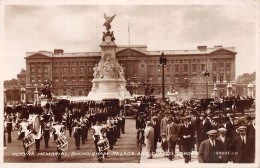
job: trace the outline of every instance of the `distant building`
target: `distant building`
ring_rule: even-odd
[[[162,75],[159,59],[163,51],[168,61],[165,70],[165,92],[169,91],[171,86],[180,93],[179,97],[183,99],[192,98],[206,98],[206,78],[202,75],[206,70],[210,73],[209,77],[208,92],[209,98],[213,92],[214,84],[218,87],[217,96],[221,96],[226,95],[227,84],[231,82],[235,92],[235,57],[237,53],[234,47],[230,47],[216,46],[212,48],[205,46],[198,46],[196,50],[175,50],[153,51],[147,51],[147,46],[143,45],[134,46],[118,46],[117,51],[117,58],[119,63],[123,65],[125,72],[125,77],[127,81],[127,88],[131,93],[140,94],[144,92],[143,82],[152,84],[155,89],[153,95],[160,96],[162,93]],[[25,57],[26,61],[26,91],[30,101],[33,97],[33,92],[36,86],[40,88],[42,83],[49,78],[52,82],[53,86],[52,90],[55,95],[87,95],[92,87],[93,72],[93,68],[99,61],[101,57],[101,52],[84,52],[66,53],[61,49],[54,49],[54,52],[47,51],[31,52],[27,52]]]
[[[21,71],[18,75],[17,73],[17,79],[8,80],[4,81],[4,87],[5,101],[20,101],[20,92],[21,88],[25,88],[26,80],[26,71],[25,69],[21,69]]]

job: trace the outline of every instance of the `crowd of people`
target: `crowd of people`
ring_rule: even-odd
[[[140,134],[147,140],[142,142],[146,146],[149,153],[148,159],[152,159],[157,149],[157,143],[161,142],[161,147],[164,151],[164,156],[169,158],[169,160],[173,160],[176,153],[176,145],[179,145],[179,152],[183,155],[185,164],[191,162],[191,155],[192,151],[198,151],[198,163],[226,163],[230,162],[237,163],[253,163],[255,158],[255,117],[250,115],[247,116],[235,113],[228,109],[221,111],[214,109],[215,104],[214,102],[210,102],[205,109],[201,108],[201,103],[197,102],[192,99],[181,104],[166,102],[155,102],[151,103],[148,101],[143,101],[139,107],[135,109],[135,113],[137,134],[137,145],[140,140]]]
[[[145,145],[149,154],[148,159],[152,159],[160,145],[164,152],[164,156],[169,158],[172,162],[177,154],[183,155],[185,164],[191,162],[191,152],[198,152],[198,159],[199,163],[253,163],[255,158],[255,117],[250,115],[245,116],[228,109],[221,110],[216,108],[216,102],[210,102],[203,107],[205,104],[195,100],[191,100],[180,103],[158,100],[160,99],[142,98],[139,106],[132,107],[133,116],[136,122],[137,138],[137,145]],[[67,144],[66,137],[74,137],[75,141],[75,150],[79,150],[81,145],[89,139],[88,134],[89,129],[95,146],[98,161],[100,162],[108,156],[108,149],[113,149],[121,133],[125,134],[125,113],[123,104],[120,106],[118,101],[105,101],[97,102],[91,101],[83,103],[70,103],[65,101],[55,104],[47,104],[43,107],[37,106],[19,106],[5,107],[5,119],[4,126],[5,130],[4,139],[4,143],[6,143],[6,135],[8,144],[12,142],[11,132],[18,129],[18,139],[22,141],[25,153],[25,158],[29,160],[29,152],[35,148],[38,153],[40,150],[40,144],[43,139],[46,148],[48,148],[50,139],[53,136],[57,146],[58,159],[61,160],[61,153],[67,150]],[[68,135],[65,134],[68,129]]]

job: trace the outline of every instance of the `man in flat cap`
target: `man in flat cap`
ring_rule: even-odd
[[[199,163],[219,163],[220,161],[221,156],[219,155],[218,155],[220,148],[221,145],[219,140],[216,139],[217,135],[217,130],[211,130],[207,132],[208,137],[209,137],[208,139],[203,141],[200,146],[199,150],[198,159]]]
[[[251,137],[247,136],[246,135],[246,126],[241,126],[236,130],[239,132],[239,136],[235,137],[232,142],[232,151],[234,152],[233,155],[233,163],[254,163],[255,147],[254,141]]]
[[[225,135],[227,130],[223,127],[218,129],[219,135],[220,136],[216,139],[218,140],[222,143],[221,144],[219,155],[222,156],[220,160],[221,163],[228,163],[229,160],[230,162],[231,150],[230,152],[231,148],[231,142],[229,138]]]

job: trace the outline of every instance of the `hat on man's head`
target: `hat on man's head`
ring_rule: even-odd
[[[238,131],[242,131],[246,130],[247,127],[243,125],[238,128],[237,129]]]
[[[214,120],[218,120],[220,118],[218,116],[214,116],[213,119]]]
[[[161,136],[166,136],[166,134],[164,133],[162,133]]]
[[[227,130],[227,129],[223,127],[224,128],[219,128],[218,131],[221,132],[226,132]]]
[[[147,126],[151,126],[151,121],[147,121]]]
[[[191,117],[192,116],[188,115],[184,118],[189,119],[191,119]]]
[[[209,135],[217,135],[217,130],[211,130],[206,133]]]
[[[158,119],[158,117],[157,116],[153,116],[152,119]]]

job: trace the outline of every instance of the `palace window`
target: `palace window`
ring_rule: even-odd
[[[93,72],[91,71],[93,71],[92,67],[88,67],[88,74],[93,74]]]
[[[48,70],[45,66],[44,71],[44,73],[47,74],[48,72]]]
[[[37,67],[37,71],[40,75],[41,71],[41,68],[39,67]]]
[[[149,74],[153,74],[153,65],[148,65],[148,72]],[[135,76],[136,76],[136,75],[135,74]]]
[[[188,64],[184,64],[183,66],[183,68],[184,66],[183,71],[187,73],[188,71]]]
[[[226,81],[231,81],[231,76],[227,75],[226,77]]]
[[[157,67],[158,70],[157,70],[159,74],[161,72],[161,68],[159,64]]]
[[[202,72],[206,71],[206,65],[205,64],[201,64],[201,70]]]
[[[76,80],[77,79],[73,78],[71,80],[73,85],[76,81]]]
[[[213,76],[213,82],[216,82],[217,78],[216,76]]]
[[[33,66],[31,69],[31,73],[34,74],[35,72],[35,68]]]
[[[67,78],[63,78],[63,81],[64,83],[67,82]]]
[[[220,82],[223,82],[223,76],[220,76]]]
[[[217,63],[213,63],[213,71],[217,71]]]
[[[57,77],[55,80],[55,84],[58,84],[59,83],[59,79]]]
[[[67,67],[63,67],[63,74],[67,74]]]
[[[37,81],[39,83],[41,83],[41,78],[38,78]]]
[[[197,71],[197,65],[196,64],[192,64],[192,71],[195,72]]]
[[[55,74],[59,74],[59,68],[57,66],[55,69]]]
[[[166,65],[166,72],[169,73],[170,73],[170,67],[171,69],[170,65]]]
[[[231,71],[231,64],[230,63],[226,63],[226,71]]]
[[[71,73],[74,74],[75,74],[75,67],[71,67]]]
[[[84,80],[84,78],[80,78],[80,84],[83,84]]]
[[[80,74],[83,74],[84,72],[84,68],[82,67],[80,67]]]
[[[158,84],[161,84],[162,83],[162,79],[160,78],[158,78]]]
[[[221,71],[225,70],[224,69],[224,63],[222,62],[220,62],[219,65]]]
[[[166,83],[169,84],[171,83],[171,78],[169,77],[166,78]]]
[[[179,73],[179,65],[175,65],[175,73]]]

